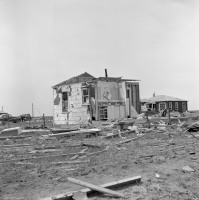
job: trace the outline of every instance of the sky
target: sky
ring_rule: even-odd
[[[53,115],[53,93],[52,86],[79,74],[87,72],[96,77],[104,76],[104,69],[108,69],[108,76],[136,79],[140,80],[140,98],[150,98],[154,92],[158,95],[166,95],[188,100],[189,110],[199,110],[199,104],[199,33],[199,0],[93,0],[0,0],[0,109],[13,115],[17,115],[25,113],[31,113],[33,102],[35,115]]]

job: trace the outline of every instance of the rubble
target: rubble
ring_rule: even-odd
[[[10,128],[2,130],[0,134],[1,138],[2,137],[17,136],[21,134],[22,133],[22,129],[19,127],[13,127],[15,128]]]
[[[180,192],[184,199],[199,196],[197,189],[199,185],[197,168],[199,147],[198,142],[199,138],[197,132],[198,121],[190,119],[189,120],[177,119],[168,126],[168,118],[151,118],[147,121],[144,115],[134,119],[124,119],[119,122],[105,122],[105,126],[93,123],[91,128],[84,129],[79,127],[75,130],[70,127],[54,128],[56,127],[48,127],[45,129],[22,129],[21,133],[16,135],[1,135],[0,145],[1,157],[0,162],[1,166],[0,173],[4,190],[4,197],[12,199],[15,197],[20,198],[21,194],[29,196],[29,186],[33,192],[34,199],[41,199],[51,196],[55,199],[59,200],[64,199],[81,198],[85,199],[101,198],[106,199],[111,198],[102,194],[93,192],[93,189],[86,188],[83,189],[68,182],[68,177],[74,177],[87,183],[93,183],[101,189],[107,188],[115,192],[123,194],[128,199],[151,199],[155,198],[160,199],[166,198],[175,199]],[[139,175],[136,180],[132,178],[138,174],[142,174],[142,182]],[[6,188],[12,188],[12,193]],[[185,188],[189,188],[188,195]],[[36,130],[35,134],[30,132]],[[105,182],[109,184],[101,184]]]

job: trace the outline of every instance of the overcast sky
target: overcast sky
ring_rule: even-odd
[[[25,113],[31,113],[31,104],[34,103],[35,115],[52,115],[53,102],[52,91],[52,86],[71,77],[87,72],[96,77],[104,76],[104,69],[107,68],[109,76],[137,79],[140,79],[140,92],[141,98],[150,98],[155,91],[157,96],[161,94],[189,100],[189,110],[199,109],[199,0],[0,0],[0,106],[4,106],[4,110],[14,115]]]

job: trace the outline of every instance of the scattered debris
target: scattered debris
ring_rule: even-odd
[[[106,126],[94,124],[80,128],[83,126],[61,126],[57,128],[22,130],[21,134],[9,135],[0,135],[0,147],[1,155],[0,166],[1,164],[0,176],[5,188],[6,192],[11,195],[9,188],[13,191],[18,190],[27,193],[25,188],[33,186],[38,193],[47,196],[46,188],[54,187],[54,191],[62,189],[64,193],[52,198],[57,200],[70,199],[87,199],[92,195],[101,195],[95,189],[87,188],[75,191],[68,192],[78,187],[71,184],[67,181],[67,176],[77,177],[82,180],[89,180],[85,183],[90,185],[90,181],[98,183],[114,179],[119,180],[114,182],[101,185],[93,185],[99,189],[105,188],[109,189],[113,192],[117,191],[120,195],[124,196],[128,199],[148,199],[161,199],[165,198],[176,199],[178,194],[182,195],[184,199],[194,199],[199,194],[195,188],[199,185],[197,178],[197,174],[193,173],[197,167],[198,159],[197,155],[199,150],[199,138],[197,133],[195,133],[198,121],[186,120],[183,118],[171,118],[171,125],[168,125],[168,121],[167,117],[163,118],[158,117],[148,116],[149,122],[144,114],[135,119],[125,119],[120,122],[116,121],[105,121]],[[131,176],[132,173],[140,172],[141,169],[144,177],[141,184],[141,176],[120,180],[121,178]],[[185,188],[191,188],[188,195]],[[103,195],[105,200],[110,197]],[[55,194],[55,192],[48,194],[51,195]],[[37,126],[32,124],[31,127]],[[15,192],[15,194],[18,199],[17,193]],[[48,185],[44,184],[48,181]],[[127,186],[132,188],[127,189]]]
[[[182,167],[182,170],[185,171],[190,172],[194,172],[195,170],[188,166],[186,166]]]
[[[0,136],[2,137],[17,136],[21,134],[22,133],[22,129],[19,127],[13,127],[15,128],[10,128],[2,130]]]
[[[118,192],[116,192],[112,190],[105,188],[104,188],[100,186],[99,186],[89,183],[79,180],[69,177],[68,176],[67,180],[76,184],[87,187],[93,190],[104,193],[117,197],[123,197],[124,199],[124,195]]]
[[[87,194],[84,192],[78,191],[80,192],[76,192],[74,193],[72,198],[75,200],[88,200]]]
[[[160,178],[160,175],[156,173],[155,176],[156,178]]]
[[[105,188],[113,189],[121,187],[122,188],[126,186],[130,186],[132,185],[139,184],[141,181],[141,176],[137,176],[129,178],[128,178],[112,182],[101,185],[99,186]],[[56,195],[58,196],[52,198],[55,200],[61,200],[65,198],[67,199],[71,199],[74,193],[79,192],[79,191],[71,191],[73,192],[69,192],[66,194]],[[85,189],[80,190],[81,192],[86,193],[87,193],[87,195],[92,193],[93,191],[93,190],[89,188],[85,188]]]

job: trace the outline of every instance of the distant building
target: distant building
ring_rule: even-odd
[[[153,95],[153,97],[147,99],[143,99],[141,100],[142,108],[145,109],[150,110],[148,111],[162,112],[165,108],[169,108],[170,111],[177,111],[181,113],[187,111],[188,109],[188,101],[186,100],[181,99],[164,95],[156,95],[158,96]]]
[[[85,73],[62,82],[54,86],[53,87],[54,108],[54,112],[53,116],[55,124],[76,124],[86,122],[90,119],[95,120],[112,120],[121,119],[127,117],[135,117],[141,111],[141,107],[139,89],[139,83],[137,80],[127,79],[123,79],[120,77],[108,77],[106,72],[106,77],[102,77],[96,78],[86,72]]]

